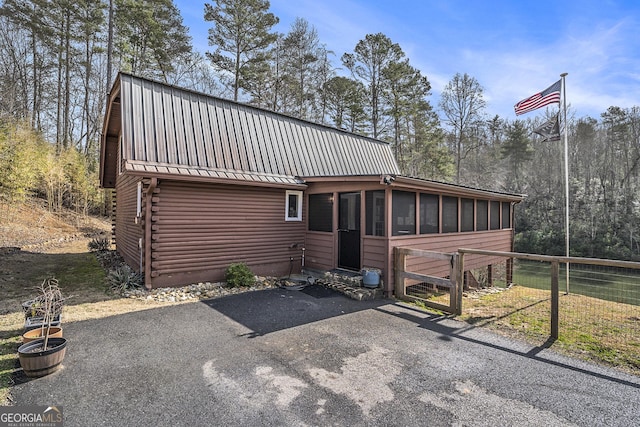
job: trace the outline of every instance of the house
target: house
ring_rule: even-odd
[[[380,268],[387,295],[393,291],[393,248],[400,245],[445,252],[464,247],[503,251],[513,250],[513,205],[521,200],[520,196],[401,176],[388,143],[228,100],[221,99],[123,73],[119,74],[109,95],[101,143],[100,186],[115,189],[113,225],[116,248],[130,266],[142,273],[148,288],[221,280],[229,263],[245,262],[255,274],[277,276],[299,271],[303,262],[306,268],[329,270],[339,268],[357,271],[364,267]],[[478,258],[468,263],[469,268],[491,264],[491,260]]]

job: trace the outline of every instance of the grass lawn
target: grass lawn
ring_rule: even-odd
[[[560,293],[559,338],[551,347],[566,354],[614,366],[640,376],[640,307],[631,304],[617,303],[582,295]],[[550,335],[550,292],[521,286],[515,286],[502,292],[484,295],[477,298],[463,298],[463,313],[459,319],[475,325],[493,328],[503,334],[525,339],[535,345],[543,345]]]
[[[570,271],[570,293],[566,294],[565,269],[561,268],[559,280],[559,338],[552,344],[552,348],[572,356],[603,363],[640,375],[640,275],[638,271],[626,269],[574,265]],[[494,279],[496,286],[479,291],[465,292],[462,305],[463,313],[458,319],[474,325],[489,327],[503,334],[526,340],[534,345],[546,345],[550,335],[551,294],[550,289],[550,267],[547,263],[518,260],[515,267],[513,280],[517,285],[504,289],[504,275],[502,281]],[[450,302],[447,294],[431,295],[425,293],[422,297],[446,305]]]
[[[638,286],[640,279],[640,271],[636,270],[590,265],[583,265],[573,264],[570,269],[570,293],[584,295],[600,299],[636,305],[640,305],[640,290]],[[514,270],[513,282],[522,285],[533,288],[550,290],[550,263],[521,260],[517,260]],[[559,287],[560,291],[566,291],[566,272],[564,264],[560,264]]]

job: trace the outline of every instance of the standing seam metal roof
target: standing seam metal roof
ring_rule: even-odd
[[[384,142],[254,107],[214,97],[126,74],[119,73],[124,161],[129,162],[128,170],[137,171],[172,173],[207,176],[236,176],[239,180],[296,183],[306,176],[350,176],[400,174],[389,144]]]

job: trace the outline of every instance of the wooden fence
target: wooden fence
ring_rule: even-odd
[[[588,258],[550,256],[511,252],[504,252],[462,248],[455,253],[442,253],[402,247],[396,247],[395,252],[395,294],[397,298],[407,300],[420,301],[426,306],[454,314],[461,315],[463,310],[463,281],[465,269],[465,255],[477,255],[508,260],[511,266],[514,260],[534,261],[547,263],[551,266],[549,279],[550,287],[550,329],[549,334],[552,339],[558,339],[559,333],[559,317],[560,313],[559,298],[562,291],[567,296],[570,292],[569,280],[565,282],[565,286],[560,290],[560,266],[564,265],[567,270],[572,265],[597,266],[626,269],[640,273],[640,263],[634,262]],[[407,266],[407,260],[409,256],[449,262],[450,266],[449,276],[444,278],[432,276],[423,271],[408,271]],[[407,279],[441,292],[445,288],[449,296],[449,304],[443,303],[441,299],[436,302],[425,296],[411,295],[408,291],[413,285],[407,285]],[[636,292],[640,293],[640,283]]]
[[[395,294],[397,298],[405,300],[420,301],[426,306],[454,314],[461,314],[462,306],[462,287],[458,285],[459,281],[457,276],[459,271],[458,263],[459,255],[456,253],[445,253],[400,247],[395,247]],[[448,262],[450,266],[449,271],[449,278],[443,278],[410,271],[407,270],[407,257],[410,256],[420,257]],[[406,291],[409,287],[406,283],[407,280],[412,280],[418,282],[425,287],[429,287],[433,290],[440,289],[444,289],[448,290],[449,296],[449,303],[445,304],[428,300],[430,299],[412,295]]]

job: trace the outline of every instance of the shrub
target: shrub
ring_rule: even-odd
[[[128,265],[124,264],[109,272],[106,279],[111,290],[117,293],[122,293],[128,290],[136,289],[142,287],[143,283],[143,279],[141,275],[131,269]]]
[[[114,269],[124,263],[123,259],[116,251],[110,250],[100,251],[96,252],[96,257],[99,262],[103,268],[108,271]]]
[[[92,252],[98,252],[110,250],[109,249],[111,245],[111,242],[109,238],[102,237],[100,238],[93,238],[88,244],[88,249]]]
[[[228,266],[225,273],[225,277],[227,285],[231,287],[246,286],[252,286],[255,282],[255,276],[249,268],[245,263],[233,263]]]

